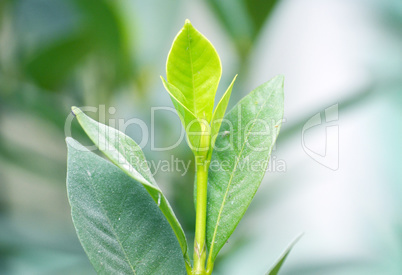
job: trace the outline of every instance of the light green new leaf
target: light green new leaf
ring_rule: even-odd
[[[182,102],[197,118],[204,119],[210,122],[211,120],[215,96],[221,75],[221,63],[218,55],[215,49],[207,39],[191,25],[190,21],[186,20],[183,28],[177,35],[173,43],[168,56],[166,68],[167,70],[167,81],[178,89],[182,95],[178,94],[173,95],[180,100],[183,94],[187,102]],[[171,90],[172,93],[177,92]]]
[[[156,183],[151,173],[145,158],[141,149],[132,139],[121,132],[113,128],[100,123],[88,117],[78,107],[72,107],[72,111],[76,116],[80,124],[89,137],[102,152],[116,165],[131,177],[142,184],[149,193],[167,219],[173,230],[180,244],[185,259],[188,266],[191,264],[187,253],[187,241],[183,230],[169,203]]]
[[[208,263],[213,263],[218,253],[232,233],[243,216],[256,192],[266,171],[270,154],[280,129],[283,116],[283,76],[278,76],[254,90],[237,104],[225,117],[226,122],[222,124],[217,140],[212,156],[208,179],[207,238],[209,256]]]
[[[201,133],[201,127],[200,123],[193,113],[189,110],[183,102],[186,102],[186,99],[182,93],[173,85],[169,83],[162,77],[161,78],[164,86],[167,92],[169,93],[174,106],[178,113],[180,119],[185,129],[188,141],[189,147],[194,151],[195,155],[198,148],[199,148]]]
[[[210,159],[215,143],[224,116],[226,111],[227,107],[231,94],[234,83],[237,77],[237,75],[236,75],[229,86],[216,107],[216,108],[213,114],[211,125],[211,143],[209,151],[209,155],[208,159]]]
[[[265,274],[267,275],[277,275],[281,267],[292,249],[297,242],[298,242],[302,235],[300,235],[292,242],[280,257],[277,261],[275,265],[271,268],[272,269]]]
[[[186,270],[180,247],[171,228],[161,212],[141,184],[127,175],[116,166],[93,153],[71,138],[67,138],[68,152],[68,166],[67,181],[68,197],[71,205],[73,221],[79,238],[93,266],[98,274],[186,274]]]

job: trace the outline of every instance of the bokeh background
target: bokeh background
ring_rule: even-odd
[[[77,238],[72,224],[65,186],[66,166],[66,153],[64,125],[72,105],[115,107],[117,111],[110,118],[138,118],[151,123],[151,107],[172,106],[158,76],[165,75],[166,58],[174,37],[187,17],[213,43],[221,57],[224,72],[216,97],[221,96],[235,74],[240,74],[233,90],[229,108],[254,88],[278,74],[285,74],[285,121],[270,163],[285,163],[285,170],[272,168],[267,174],[253,202],[218,259],[215,274],[264,274],[291,241],[300,233],[305,233],[287,259],[281,274],[391,274],[402,274],[402,79],[402,1],[396,0],[201,0],[194,1],[174,0],[124,1],[90,0],[0,0],[0,274],[95,274]],[[194,210],[192,200],[193,172],[184,175],[173,171],[156,173],[156,179],[166,193],[191,242],[194,227]],[[173,144],[182,126],[177,116],[156,115],[155,144],[160,146]],[[191,152],[183,141],[177,148],[162,152],[152,152],[149,142],[144,149],[147,158],[155,161],[167,159],[172,155],[184,160],[191,159]],[[89,145],[78,125],[73,123],[72,136]],[[135,139],[142,137],[138,127],[132,126],[126,132]],[[318,125],[304,125],[321,119]]]

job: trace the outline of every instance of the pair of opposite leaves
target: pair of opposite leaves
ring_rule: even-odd
[[[180,274],[191,268],[186,239],[180,224],[168,202],[153,178],[141,149],[133,140],[117,130],[94,121],[77,108],[73,107],[73,111],[82,127],[97,146],[116,166],[112,165],[86,150],[82,145],[70,138],[67,139],[69,150],[67,184],[73,219],[79,238],[95,269],[100,273],[145,274]],[[280,128],[283,114],[283,77],[278,76],[257,88],[244,98],[229,112],[224,116],[235,78],[212,113],[214,99],[221,75],[221,65],[218,55],[209,41],[187,21],[175,39],[168,57],[167,68],[167,81],[162,79],[184,126],[190,132],[199,132],[208,128],[210,139],[210,148],[207,152],[208,160],[227,163],[226,169],[210,170],[208,178],[207,247],[212,263],[244,214],[260,184],[265,172],[268,159]],[[195,155],[199,154],[199,135],[188,135],[188,142]],[[258,171],[244,170],[244,161],[263,163]],[[216,142],[218,148],[230,147],[230,150],[212,151]],[[257,133],[272,131],[264,136]],[[218,135],[219,131],[230,135]],[[144,194],[144,186],[150,195]],[[227,123],[222,123],[223,118]]]

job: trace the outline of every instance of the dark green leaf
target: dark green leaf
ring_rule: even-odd
[[[73,107],[72,109],[83,129],[99,149],[116,165],[131,177],[142,184],[165,216],[172,228],[180,244],[185,259],[188,266],[190,265],[187,250],[187,242],[184,232],[169,203],[156,183],[151,173],[145,158],[141,149],[132,139],[121,132],[113,128],[97,122],[84,114],[80,109]]]
[[[212,156],[208,180],[208,196],[207,239],[209,255],[209,262],[214,261],[218,253],[232,233],[243,216],[256,192],[266,171],[270,154],[280,129],[283,115],[283,76],[278,76],[258,87],[243,99],[226,115],[221,127]]]
[[[185,274],[186,270],[179,244],[169,224],[144,188],[141,183],[128,176],[116,166],[89,151],[73,139],[67,137],[68,151],[68,168],[67,181],[68,195],[72,210],[72,217],[80,240],[90,260],[98,274]]]
[[[278,1],[279,0],[207,0],[209,4],[219,20],[230,36],[235,44],[239,54],[243,57],[247,56],[255,40],[258,36],[262,27],[269,16],[273,8]]]
[[[99,68],[103,78],[110,78],[111,83],[117,85],[133,76],[133,71],[132,58],[130,54],[133,45],[130,45],[128,32],[121,12],[119,9],[121,4],[117,1],[99,0],[88,0],[84,1],[78,0],[74,0],[74,2],[80,10],[83,16],[82,28],[85,28],[88,38],[92,41],[97,59],[103,59],[107,68]]]
[[[85,1],[73,0],[80,15],[79,29],[73,31],[66,37],[56,41],[34,53],[26,63],[25,70],[30,78],[40,87],[50,90],[56,90],[62,87],[75,69],[79,66],[88,65],[93,63],[85,63],[90,56],[95,64],[93,70],[94,74],[102,81],[103,86],[113,87],[132,77],[134,68],[130,53],[131,47],[126,29],[121,15],[118,10],[118,5],[114,1],[100,0],[89,0]]]
[[[26,65],[25,69],[28,75],[41,87],[50,90],[54,90],[61,87],[73,71],[83,60],[83,59],[90,50],[91,44],[85,36],[84,34],[77,34],[66,38],[55,43],[37,53]]]

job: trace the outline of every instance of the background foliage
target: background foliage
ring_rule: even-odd
[[[66,155],[64,124],[72,105],[116,107],[117,111],[110,117],[142,119],[150,124],[152,106],[172,106],[168,95],[160,82],[159,75],[164,75],[166,58],[172,39],[187,18],[213,42],[222,60],[223,74],[217,97],[222,95],[236,73],[240,74],[233,89],[229,108],[242,97],[260,84],[280,73],[285,75],[285,121],[271,160],[271,167],[246,215],[223,250],[216,265],[216,274],[263,274],[292,239],[301,232],[306,232],[286,261],[282,274],[400,274],[402,249],[401,193],[402,174],[400,169],[402,100],[402,5],[399,0],[310,1],[204,0],[193,1],[173,0],[128,1],[86,0],[2,0],[0,4],[0,274],[95,274],[77,239],[72,223],[65,187]],[[339,119],[331,124],[339,127],[338,147],[339,169],[334,171],[318,163],[308,156],[302,145],[302,129],[306,122],[318,112],[324,120],[324,109],[338,103]],[[194,223],[192,192],[193,173],[189,173],[182,177],[180,172],[158,172],[155,177],[171,202],[191,242]],[[160,146],[173,144],[181,127],[178,117],[157,115],[155,144]],[[152,152],[149,142],[144,150],[148,159],[156,161],[168,159],[172,156],[189,161],[191,153],[184,142],[178,147],[166,152]],[[325,142],[325,123],[303,134],[307,146],[324,154]],[[73,123],[72,136],[85,144],[90,144],[77,124]],[[126,133],[138,141],[142,133],[132,126]],[[275,170],[281,160],[285,162],[286,172]]]

